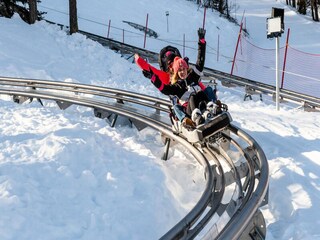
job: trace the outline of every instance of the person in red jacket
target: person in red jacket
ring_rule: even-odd
[[[216,98],[211,87],[205,87],[200,81],[204,66],[206,46],[206,42],[204,38],[205,34],[205,30],[200,28],[198,31],[199,40],[198,45],[198,56],[196,64],[193,68],[190,69],[186,58],[176,57],[176,53],[169,51],[165,53],[166,63],[166,67],[160,67],[170,73],[170,82],[168,83],[162,80],[160,75],[155,70],[150,67],[143,70],[144,76],[150,79],[153,84],[164,94],[169,96],[173,104],[174,111],[177,117],[184,125],[188,126],[195,127],[194,121],[198,125],[204,122],[204,118],[202,117],[202,113],[206,108],[206,103],[211,100],[216,102]],[[202,109],[198,109],[201,102],[202,104]],[[189,118],[192,117],[193,121]]]

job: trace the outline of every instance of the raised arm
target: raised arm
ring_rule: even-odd
[[[204,66],[205,62],[206,46],[205,36],[206,30],[202,28],[199,28],[198,33],[199,40],[198,43],[198,53],[196,65],[196,69],[201,72],[203,71]]]

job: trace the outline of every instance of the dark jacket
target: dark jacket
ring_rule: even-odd
[[[156,87],[164,94],[167,95],[171,95],[176,96],[180,98],[189,90],[188,87],[190,85],[197,85],[199,81],[201,76],[201,72],[203,71],[205,59],[206,43],[204,39],[200,39],[198,43],[198,52],[197,61],[195,67],[190,69],[187,78],[184,80],[179,80],[174,84],[163,84],[163,82],[155,75],[152,76],[151,81],[154,85]]]

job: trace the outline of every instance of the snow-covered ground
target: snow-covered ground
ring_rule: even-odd
[[[163,150],[163,145],[159,135],[153,129],[146,129],[141,132],[130,128],[110,128],[104,120],[93,117],[92,109],[73,106],[64,111],[59,110],[53,102],[45,102],[45,108],[35,101],[31,104],[16,105],[6,96],[1,96],[0,117],[0,239],[158,239],[190,210],[199,197],[203,189],[203,173],[201,168],[185,149],[177,147],[171,149],[169,162],[160,160]],[[256,97],[251,101],[244,102],[242,89],[226,89],[218,84],[219,98],[228,105],[235,124],[253,136],[262,147],[268,158],[270,170],[269,204],[262,209],[267,223],[267,239],[320,239],[320,221],[318,215],[320,192],[320,141],[320,113],[304,112],[300,109],[287,105],[281,105],[281,110],[276,112],[274,103],[264,96],[263,103]],[[79,34],[68,35],[58,27],[42,22],[27,26],[17,15],[10,19],[0,18],[1,37],[0,42],[0,75],[8,77],[22,77],[100,85],[163,97],[142,75],[137,67],[113,52]],[[187,32],[196,41],[196,30],[202,25],[203,9],[198,10],[192,2],[181,0],[171,1],[141,0],[136,2],[120,0],[110,2],[90,1],[91,7],[84,1],[78,1],[79,16],[97,21],[119,23],[123,20],[134,21],[144,25],[147,12],[150,19],[149,26],[168,39],[181,38],[182,34]],[[261,1],[238,0],[239,8],[235,13],[240,18],[244,9],[251,37],[258,45],[267,46],[270,42],[265,35],[265,18],[270,16],[272,7],[286,7],[279,2],[265,0]],[[232,56],[239,28],[218,17],[218,14],[207,11],[207,39],[209,47],[216,46],[216,33],[220,32],[221,47],[227,56]],[[319,53],[319,28],[309,27],[316,25],[306,17],[294,14],[286,8],[287,27],[290,23],[298,31],[303,31],[304,38],[297,36],[290,39],[303,50]],[[67,12],[66,2],[42,0],[41,5]],[[161,49],[167,42],[150,41],[151,50]],[[170,10],[170,32],[167,33],[165,13]],[[53,11],[47,15],[61,21],[68,21]],[[192,53],[186,52],[192,61],[195,57]],[[222,61],[215,65],[231,65]],[[92,27],[92,33],[98,31]]]

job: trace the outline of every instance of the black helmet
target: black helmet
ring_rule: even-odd
[[[168,70],[168,68],[173,61],[176,56],[181,57],[181,55],[179,51],[176,47],[170,46],[166,46],[160,51],[159,58],[159,65],[161,70],[167,72]]]

